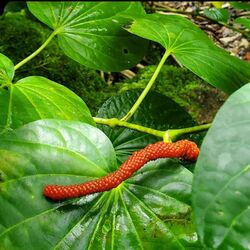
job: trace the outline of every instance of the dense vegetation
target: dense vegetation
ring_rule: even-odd
[[[248,222],[250,207],[249,175],[250,163],[249,125],[250,105],[250,64],[219,47],[191,20],[181,15],[150,11],[145,12],[144,8],[151,7],[150,3],[130,2],[85,2],[47,2],[9,3],[0,19],[0,243],[0,250],[31,249],[150,249],[249,249],[250,226]],[[235,30],[248,38],[247,19],[243,16],[232,24],[229,19],[232,8],[250,10],[249,3],[234,2],[225,6],[209,7],[204,11],[196,9],[195,15],[211,20]],[[243,27],[234,27],[235,23],[244,23]],[[133,72],[134,77],[123,78]]]

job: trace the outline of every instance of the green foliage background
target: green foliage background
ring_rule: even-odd
[[[44,76],[67,87],[81,97],[88,106],[94,116],[104,101],[118,92],[136,88],[144,88],[155,70],[156,66],[147,66],[139,71],[135,77],[112,85],[105,83],[98,72],[81,65],[64,55],[60,48],[56,45],[56,41],[52,41],[37,57],[26,64],[16,72],[15,79],[16,81],[24,77],[32,75],[37,75]],[[220,91],[209,85],[200,78],[185,68],[176,67],[171,65],[165,65],[162,69],[152,90],[154,90],[167,96],[175,101],[187,110],[192,116],[196,120],[201,123],[210,122],[219,108],[226,99],[226,95]],[[8,12],[0,17],[0,52],[12,59],[15,64],[19,62],[37,49],[46,39],[50,35],[50,30],[36,19],[27,11],[28,10],[14,13]],[[150,63],[157,64],[160,59],[160,52],[159,45],[151,42],[145,59]],[[171,63],[171,59],[167,62]]]
[[[60,48],[56,45],[56,41],[52,41],[37,57],[26,64],[16,72],[15,81],[16,81],[27,76],[37,75],[46,77],[69,88],[84,100],[93,114],[95,113],[104,101],[116,92],[116,88],[113,86],[107,85],[96,71],[83,66],[64,55]],[[2,34],[0,37],[0,52],[7,56],[16,64],[32,53],[44,42],[51,32],[50,30],[36,20],[32,20],[25,12],[20,12],[16,13],[7,13],[0,18],[0,33]]]
[[[0,108],[5,119],[2,127],[4,132],[0,140],[0,177],[4,180],[0,184],[1,193],[0,202],[0,242],[6,249],[19,248],[33,248],[38,245],[41,249],[56,248],[70,248],[78,249],[84,246],[90,249],[122,249],[128,246],[141,249],[157,249],[164,244],[170,249],[202,249],[199,242],[191,213],[193,206],[199,239],[205,246],[222,249],[228,246],[235,249],[246,248],[249,244],[249,225],[244,224],[249,216],[249,200],[250,195],[248,187],[249,173],[249,139],[245,136],[249,131],[249,84],[243,87],[231,96],[216,116],[203,144],[194,174],[175,159],[167,159],[151,162],[118,188],[106,193],[101,194],[55,205],[44,198],[41,191],[49,178],[54,183],[75,183],[76,176],[82,181],[102,176],[115,169],[132,153],[155,139],[143,134],[122,128],[93,127],[84,123],[95,124],[84,102],[66,88],[41,77],[29,77],[12,86],[6,85],[1,89]],[[159,15],[138,19],[132,26],[133,33],[159,43],[167,49],[172,48],[175,56],[179,62],[210,83],[229,93],[240,87],[250,77],[248,64],[228,55],[222,50],[216,49],[201,31],[197,30],[192,34],[193,24],[176,16],[173,20]],[[147,66],[139,72],[135,78],[108,86],[101,78],[98,71],[88,69],[66,57],[53,41],[39,56],[17,71],[15,81],[30,75],[41,75],[68,87],[81,97],[95,114],[103,101],[117,92],[123,92],[104,103],[98,113],[99,117],[123,117],[140,95],[140,90],[122,91],[145,87],[157,66]],[[186,69],[169,65],[164,65],[153,89],[163,94],[150,92],[132,119],[134,123],[146,125],[151,128],[162,129],[192,126],[195,122],[178,104],[185,108],[200,123],[211,121],[222,103],[226,100],[227,96],[209,85]],[[47,28],[23,9],[16,13],[5,13],[0,19],[0,51],[17,63],[37,49],[50,34]],[[1,55],[3,64],[11,74],[4,81],[9,83],[12,79],[13,65],[7,57]],[[152,61],[148,64],[157,64],[158,47],[151,46],[147,56],[152,52]],[[145,27],[151,27],[152,32],[158,28],[159,20],[163,31],[157,31],[155,38]],[[66,8],[59,6],[47,10],[46,15]],[[93,56],[92,62],[100,61],[105,67],[109,62]],[[44,16],[43,4],[37,12],[39,17]],[[42,118],[54,118],[63,120],[48,120],[29,122]],[[75,46],[75,54],[81,52],[82,47]],[[190,57],[185,57],[185,50],[190,51]],[[175,38],[169,36],[172,30]],[[197,53],[192,52],[194,44]],[[72,110],[68,109],[73,101]],[[194,203],[191,202],[192,190]],[[166,29],[167,35],[162,37]],[[116,47],[112,45],[110,52]],[[14,129],[24,124],[22,128]],[[104,10],[111,10],[105,6]],[[181,25],[177,27],[177,20]]]
[[[194,119],[200,123],[211,122],[214,116],[219,108],[228,96],[221,91],[211,86],[206,83],[200,78],[185,68],[176,67],[171,65],[164,65],[152,89],[160,93],[165,95],[173,100],[186,109],[191,115]],[[129,89],[141,88],[142,90],[146,85],[150,79],[156,68],[156,66],[152,66],[148,66],[140,70],[138,74],[133,79],[127,80],[119,84],[120,91],[125,91]]]

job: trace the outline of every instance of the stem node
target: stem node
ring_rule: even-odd
[[[210,128],[211,124],[198,125],[198,126],[191,127],[179,129],[169,129],[165,131],[162,131],[146,127],[136,124],[131,123],[114,118],[107,119],[103,118],[93,117],[93,118],[95,122],[100,124],[107,125],[113,128],[117,126],[123,127],[150,134],[160,138],[165,142],[170,142],[174,141],[179,137],[182,135],[192,133],[198,132],[206,130]]]
[[[172,139],[169,134],[169,130],[166,130],[163,135],[163,141],[167,143],[171,143],[172,141]]]

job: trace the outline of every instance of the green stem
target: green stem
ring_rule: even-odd
[[[20,62],[14,66],[14,70],[16,70],[22,66],[36,56],[46,47],[53,38],[59,31],[60,30],[56,30],[54,31],[53,31],[46,41],[35,51],[30,55]]]
[[[167,50],[166,50],[162,58],[155,71],[147,85],[137,100],[134,104],[133,106],[125,116],[120,120],[125,121],[126,121],[130,119],[136,111],[150,90],[154,83],[157,77],[160,72],[161,69],[169,55],[170,55],[171,51]]]
[[[169,129],[165,131],[162,131],[153,129],[139,125],[120,120],[116,118],[112,118],[108,119],[103,118],[93,117],[94,121],[99,124],[107,125],[113,128],[117,126],[125,127],[131,129],[150,134],[161,138],[166,142],[170,142],[175,140],[182,135],[192,133],[203,131],[208,129],[211,127],[211,123],[197,126],[179,129]]]
[[[170,129],[166,131],[166,132],[171,139],[171,140],[175,140],[182,135],[192,133],[198,132],[202,131],[207,130],[211,127],[211,123],[208,124],[200,125],[192,127],[185,128],[179,129]]]
[[[153,129],[139,125],[135,124],[120,120],[116,118],[107,119],[101,118],[93,117],[94,121],[99,124],[107,125],[111,127],[119,126],[124,127],[142,132],[143,132],[159,137],[163,138],[165,131],[162,131]]]

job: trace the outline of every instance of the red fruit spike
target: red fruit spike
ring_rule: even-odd
[[[118,186],[121,183],[128,178],[133,175],[133,173],[139,169],[149,161],[158,159],[159,158],[181,158],[185,160],[195,161],[199,154],[199,149],[195,143],[187,140],[181,140],[174,143],[169,143],[159,142],[152,144],[150,144],[143,149],[133,153],[116,171],[98,179],[80,184],[64,186],[65,185],[47,185],[43,191],[43,195],[53,200],[61,200],[78,197],[93,193],[107,191]]]

